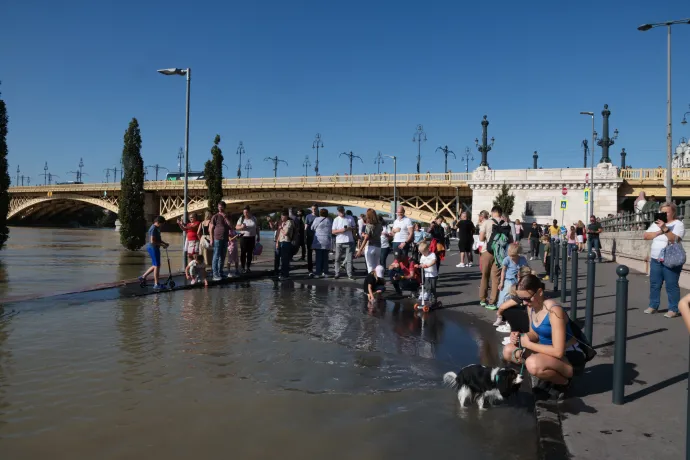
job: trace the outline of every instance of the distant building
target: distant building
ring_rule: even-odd
[[[675,154],[672,160],[672,168],[690,168],[690,144],[687,138],[681,138],[681,141],[675,150]]]

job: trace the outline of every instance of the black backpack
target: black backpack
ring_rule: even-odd
[[[502,220],[499,222],[492,218],[494,223],[492,227],[492,232],[491,237],[487,244],[487,250],[490,254],[494,255],[494,248],[496,245],[496,240],[500,240],[503,242],[499,245],[504,249],[504,254],[507,246],[513,242],[513,240],[510,225],[505,223],[506,222]],[[506,236],[505,239],[498,237],[502,235]]]

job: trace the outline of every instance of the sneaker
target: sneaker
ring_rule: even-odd
[[[474,265],[472,263],[468,263],[467,262],[466,267],[471,267]]]
[[[646,314],[656,314],[657,312],[657,310],[650,307],[650,308],[645,309],[644,312]]]
[[[496,331],[502,333],[509,333],[511,332],[511,328],[509,324],[506,323],[506,324],[501,325],[496,328]]]
[[[138,279],[139,282],[143,284],[146,283],[146,278],[142,277],[144,276],[139,276]]]
[[[494,305],[486,305],[485,308],[492,311],[498,310],[498,306]]]
[[[221,281],[222,279],[222,278],[218,276],[213,276],[212,281],[216,281],[214,282]]]
[[[249,268],[247,268],[245,272],[246,273],[251,273],[251,269]]]
[[[669,311],[663,315],[665,316],[663,317],[670,318],[675,318],[680,316],[682,315],[678,312]]]
[[[479,303],[481,307],[486,307],[487,305],[486,301],[480,301],[480,303]]]
[[[354,279],[356,278],[352,275],[348,275],[348,279],[352,281],[356,280]]]
[[[310,278],[318,278],[318,276],[317,276],[313,273],[309,273],[308,276]]]
[[[154,284],[153,289],[156,290],[165,290],[166,288],[166,286],[159,283],[160,284]]]
[[[545,281],[549,281],[550,279],[551,278],[547,275],[543,277],[542,280]]]
[[[499,316],[493,324],[494,327],[497,327],[503,325],[504,323],[503,319],[500,317]]]
[[[334,277],[334,279],[339,279],[340,277],[339,273],[338,275],[337,273]]]
[[[460,263],[455,266],[459,268],[464,268],[466,265],[464,263]]]

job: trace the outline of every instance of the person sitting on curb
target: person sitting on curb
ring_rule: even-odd
[[[364,290],[368,297],[369,302],[373,303],[380,300],[385,288],[384,269],[382,265],[378,265],[367,275],[364,281]]]
[[[532,376],[549,383],[560,393],[565,392],[569,386],[575,372],[583,369],[587,359],[574,335],[567,314],[555,300],[546,300],[544,296],[544,284],[535,275],[526,275],[517,286],[517,298],[529,307],[529,332],[525,333],[511,332],[510,343],[503,348],[503,359],[516,364],[525,364],[526,369]]]
[[[399,295],[403,295],[403,290],[408,290],[412,292],[412,297],[416,297],[416,293],[420,285],[419,273],[414,269],[414,262],[410,260],[408,256],[403,253],[403,251],[399,250],[395,252],[395,257],[393,262],[389,268],[390,277],[395,290]]]

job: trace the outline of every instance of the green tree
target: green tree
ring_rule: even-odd
[[[9,230],[7,226],[7,215],[9,211],[9,205],[10,199],[8,191],[10,183],[10,177],[8,171],[8,161],[7,163],[8,148],[6,138],[8,131],[8,119],[5,101],[0,98],[0,249],[3,248],[9,236]]]
[[[137,119],[133,118],[124,136],[124,144],[122,158],[124,172],[121,182],[121,192],[119,202],[120,238],[122,246],[130,250],[136,250],[142,247],[146,242],[147,223],[144,214],[144,204],[145,200],[144,189],[144,167],[141,152],[142,142],[139,125]]]
[[[493,204],[495,206],[500,206],[503,210],[504,216],[509,216],[513,213],[515,198],[514,194],[510,193],[510,189],[507,184],[504,183],[501,188],[499,195],[494,199]]]
[[[223,200],[223,191],[222,187],[223,175],[223,159],[222,151],[219,146],[221,139],[219,135],[216,135],[213,146],[211,149],[212,158],[205,163],[204,173],[208,192],[208,206],[212,213],[216,211],[218,203]]]

